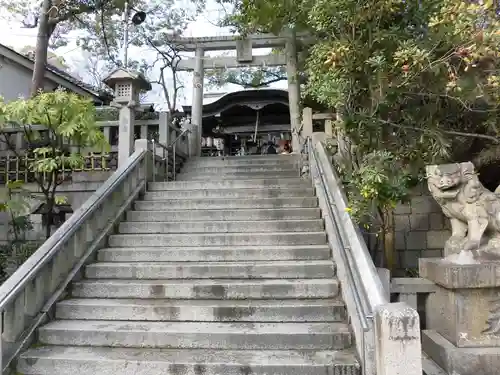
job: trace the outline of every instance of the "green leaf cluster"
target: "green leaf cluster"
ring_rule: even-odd
[[[103,133],[96,124],[96,111],[92,101],[81,97],[76,94],[61,90],[57,90],[53,92],[41,93],[30,99],[21,99],[7,103],[0,101],[0,130],[16,130],[23,133],[28,143],[33,145],[42,138],[41,131],[48,135],[45,147],[36,147],[31,150],[39,156],[51,155],[59,166],[61,160],[56,154],[62,152],[70,145],[78,149],[86,147],[93,147],[103,150],[109,147]],[[68,158],[69,164],[74,164],[77,157]],[[31,125],[36,125],[43,130],[38,130]]]
[[[386,211],[394,209],[399,202],[407,202],[410,197],[410,190],[417,185],[419,178],[414,176],[411,171],[406,168],[400,157],[384,150],[382,151],[375,151],[364,156],[357,168],[350,171],[339,168],[340,174],[343,180],[343,184],[350,199],[350,204],[348,211],[359,221],[366,218],[366,213],[372,213],[375,205],[378,210],[377,214],[383,215]]]
[[[500,102],[500,22],[497,8],[492,1],[430,0],[411,2],[400,0],[374,0],[362,2],[355,0],[277,0],[263,1],[237,0],[232,2],[236,11],[226,21],[244,33],[259,31],[276,33],[292,26],[299,33],[308,34],[313,41],[309,46],[303,74],[307,77],[304,94],[337,112],[339,118],[334,127],[356,146],[350,151],[356,154],[352,159],[359,160],[369,155],[368,161],[382,151],[398,156],[401,165],[416,177],[424,164],[462,158],[469,153],[479,165],[485,160],[482,155],[488,155],[489,164],[499,148]]]
[[[92,101],[61,89],[53,92],[41,93],[29,99],[21,99],[7,103],[0,101],[0,136],[14,154],[22,161],[26,161],[28,170],[35,174],[35,179],[42,194],[50,216],[56,205],[61,204],[60,200],[57,196],[57,187],[64,182],[65,176],[63,172],[82,167],[84,160],[82,153],[86,150],[108,151],[110,146],[101,130],[95,122],[96,111]],[[9,141],[11,132],[23,134],[28,147],[26,158],[21,156],[15,145]],[[46,231],[47,238],[50,234],[50,225]],[[15,189],[14,185],[8,187],[8,189]],[[13,203],[7,203],[8,208]],[[8,184],[17,184],[12,181]]]
[[[27,236],[28,232],[32,230],[33,226],[29,216],[30,212],[30,201],[34,198],[32,192],[23,188],[24,182],[18,180],[14,181],[8,181],[4,186],[0,187],[0,212],[5,212],[8,216],[8,220],[7,243],[0,245],[0,283],[11,275],[17,268],[21,264],[36,250],[39,244],[29,242]]]
[[[304,94],[336,112],[338,117],[334,127],[339,137],[349,141],[349,147],[341,151],[343,170],[352,211],[358,216],[379,214],[381,227],[391,242],[393,221],[391,207],[407,198],[414,180],[418,180],[425,164],[467,159],[472,159],[480,169],[485,164],[500,161],[500,12],[500,4],[491,0],[424,0],[416,2],[401,0],[233,0],[234,13],[225,21],[244,33],[259,31],[278,33],[290,27],[310,38],[303,74],[307,77]]]

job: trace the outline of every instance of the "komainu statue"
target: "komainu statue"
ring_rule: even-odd
[[[465,252],[470,253],[474,259],[483,258],[493,260],[500,260],[500,186],[494,193],[485,188],[479,180],[471,162],[453,164],[431,165],[426,167],[428,187],[432,195],[441,207],[445,215],[450,219],[452,234],[445,244],[445,252],[448,256]]]

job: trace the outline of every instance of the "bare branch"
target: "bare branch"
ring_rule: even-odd
[[[478,138],[488,140],[498,144],[500,144],[500,138],[486,134],[472,133],[458,131],[448,130],[439,129],[439,131],[445,134],[473,138]],[[421,132],[429,132],[429,129],[415,127],[397,124],[390,121],[379,119],[381,118],[376,118],[375,121],[397,128],[402,129]],[[359,116],[364,117],[368,119],[374,119],[371,117],[358,114]]]

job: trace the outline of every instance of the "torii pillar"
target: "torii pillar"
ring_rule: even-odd
[[[191,123],[196,134],[195,138],[196,148],[193,152],[194,155],[201,156],[201,148],[202,126],[203,99],[204,65],[204,48],[198,47],[195,52],[195,64],[193,78],[192,112],[191,115]]]
[[[285,47],[286,61],[286,66],[288,85],[289,108],[292,139],[292,148],[293,152],[300,152],[301,143],[299,137],[301,130],[301,120],[300,97],[300,84],[298,74],[298,68],[296,42],[296,33],[292,30],[288,30]]]

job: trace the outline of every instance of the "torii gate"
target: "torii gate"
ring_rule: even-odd
[[[182,71],[194,71],[193,83],[192,124],[199,126],[197,151],[199,155],[201,141],[201,135],[203,96],[204,68],[228,68],[274,66],[281,66],[286,65],[288,88],[290,118],[292,138],[292,149],[298,151],[300,147],[299,136],[301,126],[300,105],[300,84],[298,79],[297,64],[296,35],[290,31],[282,35],[264,34],[256,34],[243,38],[239,36],[204,37],[193,38],[179,37],[173,38],[172,42],[178,46],[179,50],[190,52],[195,52],[195,57],[181,60],[176,69]],[[263,56],[253,56],[253,48],[278,48],[285,47],[285,54],[271,54]],[[226,56],[222,57],[205,58],[205,51],[220,51],[222,50],[237,50],[237,57]]]

